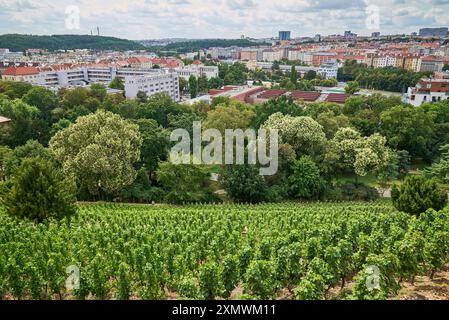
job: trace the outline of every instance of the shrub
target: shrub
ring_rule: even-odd
[[[446,206],[448,198],[446,191],[439,186],[436,181],[427,179],[421,176],[408,176],[405,180],[401,188],[395,186],[392,191],[392,196],[393,204],[397,210],[412,214],[418,215],[431,208],[438,211],[442,209]]]
[[[308,156],[303,156],[298,160],[294,162],[293,167],[293,173],[288,178],[290,189],[290,195],[294,197],[310,199],[311,198],[317,198],[321,192],[323,188],[324,184],[324,180],[321,178],[319,169],[313,160]]]
[[[74,213],[75,209],[74,205],[76,188],[72,180],[65,178],[59,170],[54,167],[52,163],[46,160],[35,158],[24,159],[11,180],[11,188],[2,199],[8,213],[12,216],[23,218],[27,218],[41,222],[48,218],[57,218],[70,215]]]
[[[210,175],[206,167],[200,165],[188,164],[177,165],[168,161],[166,162],[161,162],[156,173],[157,181],[161,184],[163,189],[166,193],[164,199],[165,202],[176,204],[206,202],[217,202],[220,200],[213,193],[210,180]]]
[[[244,203],[255,203],[267,201],[270,196],[268,186],[263,176],[259,175],[259,170],[257,166],[249,165],[229,165],[224,170],[222,177],[222,182],[224,187],[228,194],[234,201]]]

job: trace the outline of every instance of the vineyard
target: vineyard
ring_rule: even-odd
[[[373,203],[325,203],[303,204],[294,203],[251,205],[196,205],[180,207],[160,206],[139,206],[116,204],[79,205],[77,215],[69,219],[41,224],[13,221],[0,208],[0,297],[7,299],[166,299],[171,298],[204,299],[228,298],[249,299],[280,299],[281,292],[294,299],[327,299],[332,288],[344,287],[346,282],[352,282],[351,290],[342,291],[340,299],[385,299],[397,292],[401,281],[409,280],[419,274],[433,274],[449,261],[449,212],[429,211],[418,218],[395,211],[389,203],[381,201]],[[67,287],[68,271],[79,268],[79,286]]]

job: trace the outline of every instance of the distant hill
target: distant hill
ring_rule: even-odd
[[[158,47],[159,50],[175,51],[179,53],[191,52],[196,51],[202,49],[207,49],[211,47],[231,47],[229,46],[247,47],[261,45],[266,45],[266,43],[258,43],[252,42],[246,39],[203,39],[199,40],[193,40],[171,43],[165,46]]]
[[[61,35],[43,36],[16,34],[5,34],[0,36],[0,48],[6,48],[16,52],[23,51],[32,48],[46,49],[50,51],[61,50],[85,49],[102,50],[131,50],[146,49],[143,45],[133,41],[111,37],[83,35]]]

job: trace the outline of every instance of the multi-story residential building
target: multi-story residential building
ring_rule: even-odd
[[[449,61],[446,57],[436,56],[426,56],[421,58],[419,62],[418,69],[421,72],[441,72],[445,64],[449,62]]]
[[[257,51],[252,50],[248,49],[242,49],[240,59],[246,61],[257,61]]]
[[[261,60],[269,62],[280,61],[282,58],[282,50],[268,49],[263,51],[263,59]]]
[[[35,67],[10,67],[8,68],[2,72],[2,77],[4,80],[11,81],[20,81],[34,83],[37,78],[39,74],[39,69]]]
[[[262,61],[263,59],[263,50],[261,49],[252,48],[248,48],[246,49],[242,49],[240,53],[240,60],[251,61]]]
[[[312,57],[312,65],[316,67],[318,67],[324,63],[330,60],[335,60],[337,55],[336,53],[332,52],[317,52],[319,53],[314,53]]]
[[[207,52],[211,57],[213,59],[238,59],[241,51],[241,49],[234,46],[226,48],[216,47],[210,48]]]
[[[335,61],[328,61],[324,63],[323,63],[318,70],[317,74],[318,74],[324,78],[327,79],[335,78],[336,79],[338,74],[339,64]]]
[[[374,55],[372,59],[372,67],[376,68],[391,67],[395,67],[397,58],[396,55]]]
[[[204,75],[205,76],[209,79],[216,77],[218,77],[219,73],[219,68],[216,66],[207,66],[203,65],[200,61],[193,61],[195,62],[190,65],[179,68],[174,69],[179,75],[181,77],[187,80],[193,75],[194,77],[198,78]]]
[[[406,93],[403,98],[404,102],[411,104],[414,106],[419,106],[424,103],[429,102],[435,102],[445,100],[449,100],[449,79],[443,79],[421,79],[418,83],[414,88],[410,87]]]
[[[419,71],[418,67],[419,67],[421,56],[418,54],[414,54],[410,55],[404,56],[404,62],[403,67],[404,69],[416,72]]]
[[[167,93],[174,101],[180,101],[179,84],[179,77],[177,72],[165,70],[158,72],[137,77],[130,77],[126,78],[124,85],[125,85],[125,93],[126,97],[131,99],[135,98],[139,92],[145,92],[149,96],[155,95],[155,94],[163,92]]]
[[[309,51],[305,51],[301,49],[291,48],[289,50],[288,48],[287,58],[288,60],[293,61],[298,60],[308,65],[312,65],[313,57],[313,53]]]

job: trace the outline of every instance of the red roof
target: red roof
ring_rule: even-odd
[[[9,67],[1,74],[5,75],[10,76],[31,75],[35,75],[39,73],[38,69],[35,67]]]
[[[192,62],[192,64],[197,65],[202,65],[203,64],[200,60],[196,60]]]
[[[321,93],[320,92],[308,91],[292,91],[290,95],[293,99],[297,100],[312,101],[316,101],[321,95]]]
[[[344,103],[346,102],[347,98],[348,98],[352,95],[348,94],[330,93],[326,99],[327,102]]]
[[[288,91],[284,90],[281,90],[277,89],[275,90],[267,90],[263,92],[259,95],[258,94],[258,98],[263,99],[271,99],[276,98],[286,93]]]

